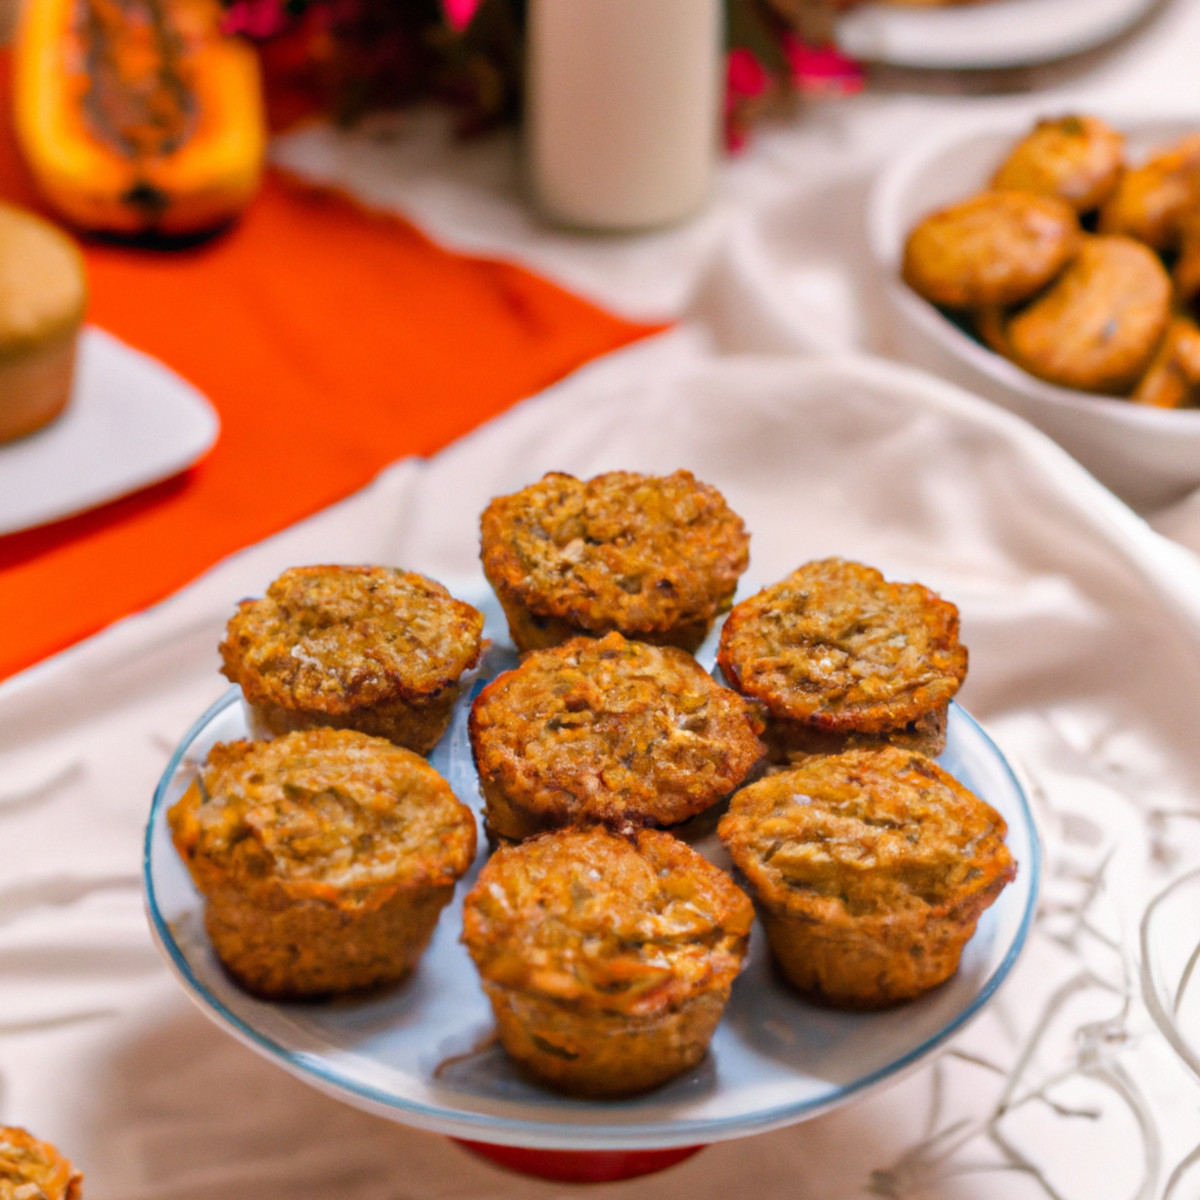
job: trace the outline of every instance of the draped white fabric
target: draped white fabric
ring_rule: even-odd
[[[141,835],[156,780],[184,729],[224,689],[215,649],[233,604],[297,562],[370,561],[407,565],[462,589],[484,586],[477,562],[477,516],[489,497],[559,468],[582,475],[617,467],[653,471],[685,466],[722,489],[753,531],[751,579],[769,583],[809,557],[839,554],[930,585],[959,604],[972,667],[962,698],[1032,779],[1048,860],[1039,921],[1025,955],[993,1004],[940,1056],[900,1082],[820,1118],[756,1138],[717,1144],[665,1175],[592,1189],[597,1197],[757,1195],[777,1200],[1186,1197],[1197,1195],[1200,1087],[1183,1062],[1192,1045],[1188,994],[1165,1018],[1153,989],[1177,987],[1200,934],[1192,910],[1159,908],[1138,940],[1151,898],[1200,863],[1200,742],[1192,732],[1200,677],[1200,559],[1151,530],[1041,434],[1001,410],[915,370],[845,350],[884,349],[860,229],[862,198],[872,169],[948,101],[878,95],[810,111],[765,134],[728,169],[714,210],[688,228],[623,242],[572,237],[533,227],[518,202],[510,147],[446,147],[421,123],[389,142],[317,131],[292,136],[280,155],[404,209],[445,242],[518,259],[624,311],[685,316],[684,326],[591,366],[426,462],[399,462],[352,498],[222,563],[185,591],[0,686],[0,1122],[23,1124],[54,1141],[86,1171],[87,1200],[400,1200],[404,1197],[550,1197],[571,1189],[502,1173],[438,1137],[367,1115],[316,1092],[216,1029],[190,1003],[154,951],[141,907]],[[1200,6],[1181,0],[1085,79],[1096,94],[1124,95],[1149,86],[1193,95]],[[1160,522],[1184,541],[1200,526],[1200,506],[1185,504]],[[1067,103],[1057,90],[1040,107]]]

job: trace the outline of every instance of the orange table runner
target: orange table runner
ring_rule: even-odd
[[[151,252],[95,243],[85,246],[91,292],[89,319],[177,370],[207,394],[222,418],[220,440],[203,462],[172,480],[73,519],[0,538],[0,677],[6,676],[171,593],[220,559],[352,493],[400,456],[429,454],[589,360],[651,331],[616,319],[518,267],[447,253],[405,223],[271,173],[254,205],[234,230],[209,244],[182,252]],[[0,55],[0,196],[37,205],[8,124],[8,57]]]

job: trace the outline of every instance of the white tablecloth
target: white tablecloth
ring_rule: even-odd
[[[935,1063],[832,1114],[757,1138],[718,1144],[665,1175],[595,1188],[593,1195],[786,1198],[1183,1197],[1200,1193],[1200,1170],[1181,1165],[1200,1140],[1200,1089],[1149,1014],[1139,973],[1139,922],[1150,898],[1200,859],[1200,747],[1192,729],[1200,679],[1200,560],[1155,533],[1041,435],[995,407],[910,369],[845,351],[883,347],[858,223],[868,178],[886,153],[952,101],[907,95],[875,95],[805,111],[728,167],[715,208],[686,229],[628,240],[573,237],[535,227],[516,199],[513,148],[504,140],[464,148],[442,143],[432,118],[401,127],[393,142],[315,131],[292,136],[279,156],[404,210],[446,243],[518,259],[624,312],[681,316],[681,328],[589,367],[427,462],[397,463],[362,493],[220,565],[181,594],[0,686],[0,1119],[24,1125],[59,1144],[87,1173],[87,1200],[336,1200],[557,1195],[570,1189],[504,1174],[437,1137],[366,1115],[313,1091],[219,1031],[192,1007],[153,949],[141,907],[141,832],[157,777],[185,728],[223,689],[215,648],[233,604],[296,562],[369,561],[402,564],[462,588],[479,587],[476,516],[490,497],[558,468],[584,474],[615,467],[657,471],[687,466],[722,489],[753,531],[751,576],[769,582],[814,555],[841,554],[930,585],[959,604],[972,667],[962,699],[1030,775],[1049,857],[1040,919],[1023,960],[995,1002]],[[1099,96],[1167,88],[1193,97],[1200,4],[1179,0],[1131,42],[1073,84]],[[1187,539],[1193,524],[1175,513],[1176,533]]]

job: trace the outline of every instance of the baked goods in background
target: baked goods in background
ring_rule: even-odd
[[[1063,117],[1039,119],[1031,132],[1019,141],[991,178],[991,188],[1056,197],[1068,203],[1078,213],[1085,213],[1095,209],[1112,195],[1124,172],[1124,137],[1107,123],[1093,116],[1071,114]]]
[[[500,1040],[508,1055],[536,1080],[568,1094],[598,1098],[630,1095],[656,1087],[695,1065],[704,1057],[744,958],[753,917],[753,905],[727,874],[668,833],[644,828],[621,835],[597,826],[556,831],[497,849],[464,901],[464,940],[494,1011]]]
[[[12,205],[0,203],[0,444],[33,433],[58,417],[69,403],[74,374],[76,346],[87,303],[86,275],[82,254],[70,238],[42,218]]]
[[[1149,367],[1134,391],[1133,398],[1141,403],[1157,407],[1178,408],[1187,404],[1190,394],[1200,387],[1200,327],[1191,318],[1175,317],[1170,323],[1166,334],[1161,340]]]
[[[483,615],[470,605],[453,598],[441,584],[418,574],[381,566],[316,565],[288,569],[269,586],[263,598],[242,600],[220,647],[223,674],[241,687],[257,733],[271,735],[320,725],[356,729],[426,754],[445,732],[465,672],[477,665],[483,650]]]
[[[729,508],[719,491],[682,469],[664,477],[615,470],[584,482],[566,473],[551,473],[521,491],[493,499],[481,517],[481,555],[484,572],[503,607],[514,644],[521,651],[550,647],[577,635],[601,636],[615,630],[632,639],[696,651],[719,614],[727,609],[748,562],[749,538],[740,517]]]
[[[82,1200],[82,1176],[54,1146],[38,1139],[21,1127],[0,1126],[0,1200]]]
[[[1072,208],[1059,198],[1014,191],[988,191],[938,211],[921,221],[905,244],[902,270],[905,281],[926,298],[949,308],[974,308],[1012,305],[1033,295],[1053,279],[1075,255],[1080,238],[1079,223]]]
[[[1169,251],[1178,245],[1182,220],[1200,206],[1200,133],[1196,133],[1154,155],[1145,163],[1124,173],[1113,194],[1099,210],[1098,227],[1101,233],[1123,234],[1143,242],[1157,251]]]
[[[483,689],[472,706],[469,729],[490,835],[518,840],[550,828],[584,822],[674,825],[706,810],[738,787],[763,758],[762,721],[755,707],[717,682],[686,651],[631,641],[614,632],[600,639],[576,638],[553,648],[530,652],[517,668],[498,676]]]
[[[1160,407],[1192,407],[1200,403],[1200,380],[1192,377],[1186,340],[1172,318],[1193,318],[1190,308],[1200,294],[1200,132],[1158,150],[1141,164],[1126,163],[1123,134],[1095,116],[1074,114],[1040,120],[996,167],[988,189],[924,218],[909,232],[901,272],[908,286],[1028,373],[1060,387],[1117,396]],[[1069,205],[1078,215],[1083,228],[1057,266],[1040,276],[1035,269],[1050,259],[1032,254],[1028,244],[1010,233],[1006,208],[1035,202]],[[1014,278],[1028,287],[1007,286]]]
[[[314,728],[264,742],[239,741],[214,745],[198,777],[167,814],[172,838],[205,902],[205,925],[215,951],[229,973],[249,992],[271,998],[322,996],[398,982],[410,973],[430,940],[441,909],[451,900],[455,884],[473,862],[476,846],[475,819],[437,772],[421,757],[388,741],[349,730]]]
[[[965,679],[969,655],[959,640],[958,608],[921,584],[888,582],[877,569],[832,557],[807,563],[785,578],[735,606],[723,627],[716,661],[734,689],[764,705],[768,715],[765,738],[777,760],[795,753],[830,753],[850,746],[891,742],[936,754],[944,747],[947,706]]]
[[[981,915],[1016,873],[1003,839],[1007,829],[1002,817],[926,756],[891,746],[814,757],[738,791],[719,827],[720,836],[754,895],[777,965],[790,982],[813,1001],[850,1009],[875,1009],[910,1000],[951,977]]]
[[[1084,391],[1123,394],[1134,388],[1146,372],[1171,319],[1171,281],[1163,264],[1149,247],[1126,236],[1086,236],[1075,258],[1043,293],[1007,320],[1003,334],[1012,359],[1032,375]]]

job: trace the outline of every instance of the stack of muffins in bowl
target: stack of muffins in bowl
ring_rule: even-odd
[[[558,1092],[593,1099],[637,1095],[682,1074],[703,1060],[745,961],[757,911],[780,972],[802,999],[849,1009],[881,1008],[914,998],[951,976],[981,914],[1014,875],[1002,818],[932,761],[944,742],[947,707],[967,671],[955,607],[920,585],[889,583],[874,569],[836,559],[813,562],[734,607],[734,593],[749,561],[749,533],[719,492],[683,470],[664,477],[615,471],[584,481],[559,472],[490,503],[481,519],[483,569],[502,606],[520,664],[474,687],[467,724],[487,837],[482,868],[462,903],[462,939],[492,1008],[499,1042],[525,1076]],[[286,572],[261,599],[242,602],[221,648],[225,674],[241,687],[256,740],[219,745],[168,816],[174,840],[205,900],[206,926],[218,957],[241,986],[267,998],[320,997],[403,982],[476,853],[475,817],[423,757],[437,743],[483,654],[482,616],[433,581],[388,567],[308,567]],[[714,677],[693,655],[729,608]],[[727,871],[690,844],[715,827],[734,865]]]

